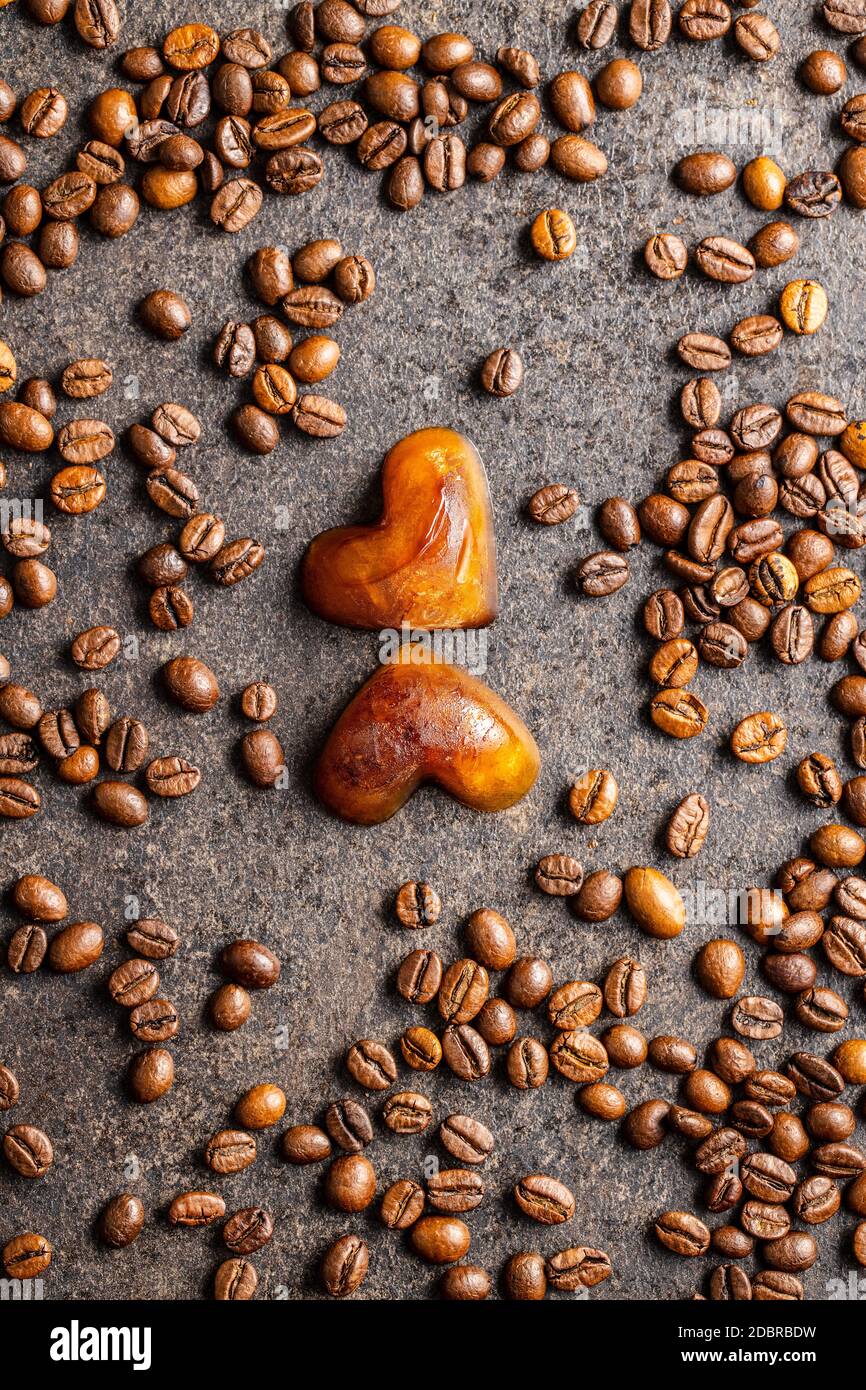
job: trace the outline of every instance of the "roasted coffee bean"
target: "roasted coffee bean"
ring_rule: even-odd
[[[5,1244],[0,1255],[4,1271],[9,1278],[18,1281],[34,1279],[40,1276],[48,1269],[52,1258],[53,1248],[50,1242],[37,1233],[28,1232],[11,1239]]]
[[[523,365],[519,355],[513,348],[500,348],[491,353],[484,361],[481,371],[481,384],[490,395],[501,398],[509,397],[519,389],[523,379]]]
[[[214,1279],[214,1298],[218,1301],[247,1301],[254,1298],[258,1280],[254,1266],[245,1260],[233,1258],[223,1261],[217,1268]]]
[[[102,1241],[111,1248],[118,1249],[127,1247],[137,1239],[143,1228],[145,1219],[145,1210],[140,1198],[130,1193],[122,1193],[112,1199],[103,1210],[99,1219],[99,1234]]]
[[[165,688],[170,697],[182,708],[190,712],[201,714],[207,712],[217,703],[220,693],[216,678],[208,666],[200,660],[190,657],[175,657],[163,666],[161,673]]]
[[[795,280],[786,285],[779,299],[779,310],[784,324],[792,331],[799,335],[816,333],[822,325],[828,312],[828,302],[826,292],[818,282],[809,280]]]
[[[148,818],[149,812],[146,799],[138,789],[126,783],[106,780],[96,784],[92,794],[92,805],[97,814],[104,820],[121,828],[130,829],[143,825]]]
[[[730,743],[732,752],[741,761],[754,764],[762,764],[775,759],[784,751],[787,740],[787,730],[778,716],[771,712],[764,712],[759,714],[751,715],[740,722],[732,733]]]
[[[409,881],[400,888],[395,901],[395,912],[402,925],[413,928],[435,924],[439,918],[442,906],[440,897],[429,884]]]
[[[362,1154],[347,1154],[332,1161],[325,1178],[324,1193],[327,1203],[340,1211],[356,1212],[363,1210],[370,1205],[375,1195],[376,1175],[372,1164]]]
[[[94,627],[79,634],[72,643],[71,656],[76,665],[87,671],[102,670],[114,660],[121,648],[121,636],[115,629],[108,627]]]
[[[373,1138],[372,1122],[365,1108],[355,1100],[346,1098],[330,1105],[325,1112],[325,1126],[330,1137],[346,1153],[359,1153]],[[295,1162],[318,1161],[329,1154],[329,1147],[326,1151],[322,1142],[325,1138],[321,1131],[309,1132],[314,1127],[298,1126],[286,1133],[283,1146],[285,1155]],[[289,1135],[293,1136],[290,1143]]]
[[[250,1207],[237,1211],[227,1220],[222,1230],[222,1237],[226,1246],[236,1254],[247,1255],[254,1253],[269,1243],[273,1236],[274,1224],[272,1216],[266,1209],[259,1207]]]
[[[416,1026],[406,1029],[400,1040],[401,1053],[406,1064],[414,1070],[431,1071],[435,1070],[442,1058],[442,1049],[438,1038],[430,1029]]]
[[[705,1224],[689,1212],[669,1211],[662,1214],[654,1224],[655,1233],[660,1242],[676,1254],[690,1257],[704,1254],[709,1247],[710,1233]]]
[[[447,1022],[465,1023],[471,1021],[479,1011],[487,997],[489,989],[489,978],[483,966],[470,959],[455,961],[445,972],[438,996],[438,1007],[441,1017]]]
[[[92,922],[74,922],[61,929],[52,939],[48,953],[48,960],[50,967],[59,973],[76,973],[89,967],[101,956],[104,945],[104,935],[101,927]]]
[[[575,1209],[575,1200],[569,1189],[557,1179],[541,1174],[532,1174],[520,1179],[513,1188],[513,1193],[516,1203],[524,1214],[542,1224],[559,1224],[570,1219]]]
[[[468,1169],[441,1170],[427,1179],[427,1198],[431,1206],[438,1211],[454,1214],[461,1214],[475,1209],[482,1203],[485,1189],[483,1182],[478,1174]]]
[[[258,990],[271,988],[279,980],[281,967],[277,956],[260,942],[250,939],[237,939],[222,949],[219,959],[220,970],[230,979],[248,989]]]
[[[189,328],[192,320],[189,307],[183,297],[172,291],[161,289],[150,292],[138,305],[138,314],[145,327],[156,336],[167,341],[174,341],[182,337]]]
[[[697,1054],[694,1046],[685,1039],[670,1035],[660,1035],[649,1042],[648,1053],[650,1062],[661,1070],[677,1074],[686,1074],[695,1070],[697,1063]]]
[[[6,962],[9,969],[16,973],[33,973],[42,966],[47,950],[47,937],[44,929],[32,923],[28,923],[17,928],[13,933],[8,943],[6,953]]]
[[[607,920],[615,913],[621,902],[623,891],[622,881],[608,870],[598,870],[586,877],[580,891],[569,900],[576,915],[583,920],[597,922]]]
[[[644,604],[643,613],[644,625],[649,635],[660,641],[667,641],[676,638],[682,630],[684,623],[684,615],[681,600],[671,589],[660,589],[651,594]]]
[[[629,564],[625,556],[609,551],[601,551],[586,557],[579,565],[575,575],[575,581],[579,592],[586,596],[594,597],[607,596],[617,591],[629,580]]]
[[[662,1144],[666,1134],[665,1123],[671,1108],[668,1102],[660,1099],[651,1099],[639,1104],[632,1109],[624,1119],[622,1129],[623,1137],[630,1146],[639,1150],[648,1150]]]
[[[674,177],[685,192],[702,197],[715,195],[730,187],[736,179],[736,167],[726,155],[714,152],[703,152],[686,156],[679,161],[674,170]]]
[[[247,991],[237,984],[226,984],[219,987],[210,997],[209,1008],[211,1020],[215,1027],[221,1031],[234,1031],[246,1022],[251,1012],[251,1002]]]
[[[249,179],[239,178],[223,185],[214,195],[210,209],[211,220],[225,232],[236,233],[248,226],[258,213],[262,203],[263,195],[260,186]],[[268,180],[272,188],[275,186],[268,172]]]
[[[749,1137],[756,1138],[763,1138],[770,1134],[773,1128],[773,1117],[770,1111],[759,1103],[751,1100],[738,1100],[732,1106],[730,1112],[730,1121],[733,1126]]]
[[[742,1200],[742,1183],[734,1173],[718,1173],[708,1181],[703,1189],[703,1200],[708,1211],[716,1213],[729,1212],[739,1205]]]
[[[762,1256],[769,1266],[786,1273],[792,1273],[802,1271],[811,1267],[817,1259],[817,1246],[813,1236],[807,1232],[793,1231],[786,1235],[766,1242],[762,1248]]]
[[[646,1039],[638,1029],[626,1024],[617,1024],[606,1030],[601,1039],[609,1058],[610,1064],[617,1068],[629,1070],[643,1065],[647,1058],[648,1050]]]
[[[747,996],[738,1000],[734,1006],[731,1017],[732,1027],[742,1036],[757,1039],[778,1037],[782,1030],[783,1013],[781,1009],[775,1002],[760,996]]]
[[[387,1128],[393,1132],[401,1135],[422,1133],[429,1125],[433,1116],[432,1106],[427,1097],[417,1092],[407,1091],[389,1096],[382,1108],[382,1118]]]
[[[286,1098],[282,1090],[273,1083],[262,1083],[252,1087],[241,1096],[236,1105],[234,1113],[238,1124],[247,1129],[257,1130],[270,1127],[281,1119],[285,1110]]]
[[[358,1235],[349,1234],[341,1237],[330,1246],[323,1257],[320,1267],[321,1279],[326,1292],[334,1298],[343,1298],[356,1292],[365,1279],[369,1263],[368,1247]],[[295,9],[311,8],[300,5]]]
[[[384,1194],[380,1208],[380,1216],[383,1223],[388,1229],[405,1230],[412,1226],[422,1214],[425,1204],[425,1196],[423,1188],[411,1179],[402,1179],[392,1184]]]
[[[685,271],[688,261],[688,252],[685,244],[681,238],[671,233],[654,234],[645,244],[643,255],[648,270],[659,279],[669,281],[679,278]]]
[[[225,534],[224,524],[220,519],[209,513],[198,513],[189,519],[182,531],[178,543],[178,547],[183,559],[195,564],[213,560],[223,546]]]
[[[445,1030],[442,1037],[442,1052],[445,1060],[451,1069],[462,1081],[473,1081],[487,1075],[490,1069],[490,1055],[486,1044],[478,1032],[468,1024],[455,1025],[451,1024]]]
[[[602,1044],[588,1032],[579,1029],[559,1032],[549,1048],[550,1059],[557,1071],[571,1081],[577,1083],[601,1080],[609,1068],[609,1060]]]
[[[541,258],[550,261],[559,261],[567,259],[573,254],[577,244],[577,236],[573,221],[567,213],[560,209],[548,209],[538,214],[532,225],[531,232],[531,241],[533,248]]]
[[[20,1176],[31,1179],[43,1176],[54,1161],[53,1147],[47,1135],[39,1128],[26,1124],[20,1124],[9,1129],[3,1138],[2,1151],[5,1158],[10,1165]]]
[[[647,984],[645,971],[639,962],[629,957],[622,957],[614,963],[608,972],[604,984],[604,1003],[608,1010],[618,1018],[623,1018],[635,1015],[644,1004],[647,996]]]
[[[169,1207],[167,1216],[170,1225],[193,1228],[197,1227],[208,1226],[225,1216],[225,1203],[222,1197],[206,1191],[188,1191],[180,1194],[174,1198]]]
[[[823,1059],[807,1052],[794,1052],[786,1064],[786,1072],[800,1093],[815,1101],[826,1101],[833,1100],[840,1095],[844,1088],[844,1079],[834,1067]]]
[[[799,994],[809,991],[814,984],[817,971],[814,961],[805,953],[795,953],[788,955],[777,953],[769,953],[762,958],[761,967],[768,981],[777,989],[785,993]]]
[[[541,524],[552,525],[568,520],[575,514],[579,505],[579,498],[576,492],[564,484],[551,484],[542,488],[533,495],[528,504],[528,510],[533,519]]]
[[[567,855],[550,855],[542,858],[536,867],[535,874],[535,883],[546,893],[553,896],[572,896],[579,891],[584,879],[583,869],[578,861]]]
[[[176,586],[160,586],[154,590],[150,597],[148,607],[150,617],[155,627],[163,631],[174,631],[188,626],[193,619],[194,611],[192,600],[182,589]]]
[[[175,798],[190,794],[198,786],[201,776],[201,771],[187,760],[176,755],[153,760],[145,769],[144,778],[148,791],[153,795],[169,798]]]
[[[510,1257],[505,1266],[503,1274],[503,1286],[506,1297],[515,1301],[540,1301],[544,1299],[547,1288],[547,1280],[545,1262],[542,1256],[536,1252],[519,1252]]]
[[[699,267],[708,278],[725,283],[743,283],[751,278],[755,270],[755,261],[748,249],[729,238],[720,236],[711,236],[698,243],[695,252],[695,259]]]
[[[757,1275],[753,1283],[752,1295],[754,1300],[777,1301],[791,1301],[802,1300],[804,1296],[803,1285],[793,1275],[769,1269]]]
[[[166,1041],[179,1031],[180,1021],[176,1011],[168,1000],[154,999],[132,1009],[129,1016],[130,1031],[139,1040],[152,1043]]]
[[[485,1041],[492,1046],[504,1046],[513,1040],[517,1031],[517,1021],[513,1008],[504,999],[494,998],[486,1001],[477,1017],[478,1030]]]
[[[364,1039],[354,1044],[346,1055],[346,1067],[358,1084],[369,1090],[380,1090],[387,1089],[397,1077],[397,1067],[393,1056],[384,1045],[373,1040]]]
[[[255,1161],[257,1149],[254,1136],[242,1130],[225,1129],[215,1133],[206,1143],[204,1153],[205,1164],[213,1171],[220,1173],[234,1173],[242,1171]]]
[[[785,202],[790,209],[801,216],[814,219],[829,217],[841,200],[842,193],[839,180],[834,173],[811,170],[797,176],[788,182],[785,192]]]
[[[858,977],[866,974],[866,925],[860,920],[844,916],[833,916],[821,940],[824,951],[833,966],[842,973],[849,976]]]
[[[16,777],[34,770],[38,765],[38,754],[29,735],[22,733],[0,735],[0,775]]]
[[[93,687],[83,691],[76,701],[74,709],[75,723],[81,736],[91,745],[98,745],[109,726],[111,718],[107,699],[101,689]],[[57,756],[65,756],[64,752]]]
[[[783,333],[782,325],[773,315],[753,315],[736,323],[730,333],[730,344],[742,355],[749,357],[765,355],[775,350],[781,344]]]
[[[722,1174],[731,1169],[743,1158],[747,1151],[746,1141],[738,1131],[730,1128],[720,1128],[704,1141],[694,1153],[694,1165],[699,1172],[711,1175]]]
[[[516,1038],[512,1044],[507,1055],[507,1074],[512,1085],[519,1089],[534,1089],[544,1084],[548,1076],[549,1066],[548,1054],[543,1044],[531,1037]]]
[[[144,1003],[153,998],[159,988],[160,978],[157,970],[150,960],[133,958],[124,962],[113,971],[108,980],[108,988],[113,1000],[124,1007],[132,1008]]]

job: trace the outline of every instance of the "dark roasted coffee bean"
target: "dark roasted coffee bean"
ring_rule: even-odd
[[[222,1228],[222,1237],[226,1246],[235,1253],[241,1255],[249,1255],[266,1246],[273,1236],[274,1226],[273,1218],[268,1211],[260,1207],[249,1207],[236,1212],[228,1220]]]
[[[371,1140],[373,1136],[372,1122],[365,1108],[355,1100],[347,1098],[330,1104],[325,1113],[325,1126],[331,1139],[344,1151],[350,1153],[360,1152]],[[296,1162],[312,1161],[307,1158],[292,1158]]]
[[[842,192],[839,180],[832,172],[809,170],[788,181],[785,191],[785,203],[793,211],[804,217],[815,219],[829,217],[841,200]]]
[[[47,951],[47,937],[43,928],[33,923],[28,923],[17,928],[13,933],[8,943],[6,953],[6,962],[9,969],[16,973],[32,973],[39,969],[45,958]]]

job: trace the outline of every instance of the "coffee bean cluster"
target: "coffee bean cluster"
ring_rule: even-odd
[[[238,750],[240,762],[247,779],[256,787],[266,789],[287,785],[287,772],[284,749],[277,736],[270,727],[269,722],[277,710],[277,694],[273,686],[267,682],[257,681],[245,686],[240,699],[241,714],[258,726],[244,733],[240,741]]]
[[[99,819],[123,829],[137,829],[149,819],[149,796],[172,800],[193,793],[201,781],[201,770],[183,755],[167,754],[147,760],[150,744],[147,728],[135,716],[112,716],[107,695],[99,686],[82,690],[71,706],[45,710],[39,697],[28,688],[12,680],[7,669],[0,680],[0,717],[14,732],[0,734],[0,818],[23,819],[36,814],[42,808],[42,794],[26,777],[40,766],[40,749],[60,781],[71,786],[89,787],[89,807]],[[161,673],[163,689],[178,707],[201,714],[213,706],[220,693],[211,669],[193,657],[177,657],[165,664]],[[105,652],[120,646],[120,635],[111,629],[99,628],[80,634],[73,644],[73,655],[84,670],[98,669]],[[104,766],[117,776],[97,780]],[[139,774],[144,789],[126,779]]]
[[[329,439],[341,435],[347,421],[343,406],[316,390],[298,393],[298,385],[317,388],[337,368],[341,353],[338,342],[322,330],[335,328],[347,306],[363,303],[375,292],[376,274],[371,262],[361,254],[346,254],[336,238],[322,238],[307,243],[290,256],[286,250],[272,246],[259,248],[246,263],[247,276],[254,295],[270,310],[279,307],[282,319],[271,313],[259,315],[251,322],[233,319],[225,321],[212,348],[215,366],[237,380],[250,377],[253,400],[234,409],[229,423],[236,439],[248,452],[262,456],[273,451],[281,440],[277,419],[286,415],[300,432],[313,439]],[[295,342],[287,324],[315,331]]]
[[[384,1097],[379,1116],[383,1128],[398,1138],[425,1133],[436,1121],[433,1105],[421,1089],[396,1090],[401,1062],[414,1074],[432,1073],[443,1062],[461,1083],[480,1081],[491,1072],[491,1049],[506,1048],[506,1071],[513,1085],[523,1090],[542,1084],[548,1072],[548,1049],[535,1038],[518,1034],[518,1014],[543,1006],[557,1035],[550,1047],[550,1060],[568,1079],[577,1080],[579,1069],[600,1067],[586,1026],[601,1014],[602,990],[590,982],[568,982],[554,991],[551,967],[543,959],[518,955],[512,927],[497,911],[485,907],[472,914],[465,927],[466,955],[446,967],[437,951],[416,947],[397,965],[397,993],[411,1005],[435,1005],[443,1032],[418,1023],[404,1028],[397,1050],[375,1039],[361,1038],[348,1049],[345,1071],[361,1090]],[[454,1265],[442,1274],[439,1290],[445,1299],[485,1300],[494,1286],[490,1272],[480,1265],[460,1263],[471,1249],[471,1229],[463,1218],[482,1205],[489,1189],[480,1171],[496,1149],[493,1133],[471,1114],[450,1113],[437,1124],[437,1141],[454,1166],[438,1168],[422,1182],[405,1176],[382,1185],[366,1151],[377,1133],[368,1105],[349,1096],[328,1104],[320,1124],[296,1123],[283,1134],[281,1151],[291,1164],[312,1165],[329,1161],[322,1186],[326,1203],[337,1211],[358,1216],[379,1198],[378,1218],[391,1231],[408,1231],[411,1251],[433,1266]],[[604,1251],[574,1243],[547,1256],[521,1251],[507,1260],[502,1277],[510,1298],[542,1299],[547,1289],[572,1292],[596,1286],[611,1275],[611,1263]],[[511,1178],[509,1196],[516,1209],[542,1226],[559,1226],[573,1219],[575,1196],[560,1179],[545,1173],[527,1173]],[[319,1269],[323,1287],[332,1297],[344,1297],[358,1290],[369,1270],[369,1250],[361,1234],[345,1233],[324,1251]],[[409,930],[425,929],[439,921],[442,905],[438,893],[427,883],[411,881],[403,885],[395,898],[396,919]],[[491,974],[503,972],[501,996],[491,995]],[[614,1087],[588,1086],[585,1091],[614,1092]]]
[[[150,548],[138,560],[137,575],[151,591],[148,606],[150,619],[160,631],[171,632],[188,627],[194,619],[194,603],[184,586],[191,566],[204,572],[219,588],[229,588],[252,575],[266,559],[265,547],[252,536],[227,540],[224,522],[216,514],[203,510],[198,486],[178,458],[178,451],[186,451],[199,441],[203,426],[192,411],[180,402],[163,402],[154,409],[148,425],[137,423],[130,426],[125,440],[131,455],[146,470],[145,486],[149,499],[160,512],[183,523],[174,543],[163,541]]]
[[[866,885],[858,875],[838,872],[858,865],[866,852],[866,842],[845,827],[830,824],[812,834],[809,853],[785,862],[777,872],[775,889],[746,889],[739,901],[739,926],[762,949],[759,969],[782,1003],[762,993],[740,993],[749,966],[737,941],[722,937],[710,939],[699,949],[693,965],[698,982],[709,995],[730,1005],[727,1034],[712,1041],[701,1069],[695,1049],[681,1039],[660,1039],[649,1048],[651,1062],[683,1077],[681,1102],[650,1099],[630,1113],[624,1124],[625,1137],[636,1149],[653,1149],[673,1133],[692,1143],[692,1165],[703,1178],[702,1202],[707,1214],[724,1216],[724,1224],[712,1226],[691,1211],[665,1211],[655,1219],[654,1230],[661,1244],[686,1258],[711,1253],[725,1261],[708,1272],[708,1296],[712,1299],[792,1300],[806,1296],[800,1276],[814,1264],[818,1251],[812,1230],[846,1209],[860,1221],[844,1235],[858,1264],[866,1260],[866,1152],[852,1139],[858,1119],[844,1092],[866,1081],[866,1038],[853,1037],[839,1043],[829,1055],[801,1049],[775,1062],[760,1045],[782,1037],[787,1009],[799,1024],[819,1035],[838,1033],[849,1023],[849,1005],[838,989],[820,983],[812,951],[819,946],[839,988],[854,980],[862,995],[866,966]],[[750,1276],[741,1262],[757,1254],[766,1268]]]
[[[0,444],[24,453],[37,454],[56,448],[64,465],[51,477],[47,498],[57,512],[68,517],[85,515],[100,505],[106,495],[106,478],[97,465],[114,451],[115,437],[111,427],[103,420],[80,416],[69,419],[56,430],[52,422],[58,408],[58,398],[52,383],[44,377],[30,377],[20,383],[14,400],[0,400]],[[33,508],[10,508],[1,537],[3,548],[15,561],[8,576],[0,575],[0,619],[7,617],[16,602],[22,608],[37,610],[53,602],[57,594],[57,576],[43,558],[52,543],[52,531],[41,518],[41,498],[39,513]],[[76,359],[63,370],[59,385],[62,398],[78,401],[89,400],[109,391],[113,378],[111,367],[100,359]],[[17,362],[12,348],[0,341],[0,396],[14,388],[17,378]],[[85,641],[73,654],[76,663],[87,669],[98,669],[86,661],[99,662],[91,645],[89,655],[84,651]],[[4,462],[0,466],[0,487],[8,480]],[[107,660],[113,659],[106,648],[103,653]]]

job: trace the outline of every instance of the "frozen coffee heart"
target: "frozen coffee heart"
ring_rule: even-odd
[[[331,731],[316,768],[315,789],[324,805],[341,818],[361,824],[378,824],[396,813],[423,782],[435,782],[462,803],[482,812],[503,810],[520,800],[532,787],[541,764],[537,744],[519,716],[487,686],[464,671],[411,653],[412,663],[380,667],[354,697]]]
[[[414,628],[471,628],[489,625],[498,614],[498,595],[493,524],[486,477],[482,461],[470,441],[451,429],[429,428],[415,432],[397,443],[386,456],[382,472],[383,512],[375,524],[338,527],[320,534],[311,542],[302,565],[302,590],[309,608],[327,620],[348,626],[375,629],[400,627],[403,622]]]

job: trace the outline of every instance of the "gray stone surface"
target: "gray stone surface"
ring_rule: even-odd
[[[694,273],[667,287],[643,274],[638,251],[652,230],[675,226],[690,244],[715,231],[746,239],[764,220],[735,190],[700,204],[678,193],[668,176],[676,157],[703,143],[728,149],[739,164],[770,147],[788,172],[832,166],[842,149],[833,117],[842,100],[811,98],[796,82],[797,63],[815,45],[841,47],[827,31],[776,3],[785,52],[765,69],[746,62],[729,41],[704,47],[675,40],[663,54],[640,57],[646,91],[637,110],[600,115],[594,133],[610,157],[610,175],[596,186],[571,187],[552,174],[515,175],[447,197],[432,195],[408,218],[392,213],[349,155],[328,150],[325,181],[304,199],[267,198],[259,220],[234,239],[212,231],[203,202],[168,216],[145,210],[131,236],[112,246],[85,232],[79,262],[38,301],[3,303],[1,336],[14,347],[21,373],[55,376],[72,357],[99,354],[114,364],[116,385],[97,407],[118,433],[166,398],[187,402],[204,420],[203,440],[184,459],[231,533],[259,535],[271,552],[265,568],[235,591],[219,592],[194,575],[195,625],[172,637],[153,632],[132,570],[136,556],[174,529],[148,502],[137,467],[120,447],[107,463],[108,499],[89,519],[51,518],[60,599],[42,613],[15,613],[2,625],[0,647],[48,707],[71,701],[90,681],[67,658],[70,636],[98,621],[138,638],[138,659],[119,659],[103,679],[113,709],[145,720],[154,752],[185,753],[205,768],[200,792],[179,804],[154,804],[147,829],[127,835],[94,822],[80,793],[39,772],[45,811],[30,823],[0,825],[2,882],[39,870],[65,886],[73,917],[101,921],[109,941],[103,962],[80,978],[0,976],[2,1059],[18,1073],[23,1097],[11,1119],[41,1124],[54,1139],[58,1161],[45,1180],[31,1184],[0,1168],[0,1244],[21,1229],[41,1230],[57,1247],[46,1296],[205,1297],[220,1253],[219,1232],[169,1232],[163,1210],[179,1189],[214,1185],[232,1209],[257,1201],[275,1212],[277,1237],[256,1259],[262,1296],[315,1297],[315,1260],[335,1235],[357,1228],[372,1245],[365,1298],[429,1296],[437,1281],[371,1213],[353,1220],[322,1208],[318,1172],[287,1168],[267,1133],[253,1169],[213,1183],[201,1162],[201,1147],[248,1085],[271,1078],[287,1090],[287,1123],[316,1118],[329,1098],[353,1091],[339,1060],[358,1036],[395,1041],[415,1016],[387,986],[403,953],[422,942],[454,958],[468,912],[489,903],[511,919],[522,951],[548,957],[557,980],[600,977],[618,954],[638,953],[649,971],[650,1001],[636,1021],[647,1034],[682,1032],[702,1046],[724,1026],[724,1008],[703,996],[689,975],[694,950],[715,928],[695,921],[669,945],[645,939],[625,914],[591,928],[533,889],[530,868],[541,853],[567,849],[591,867],[657,862],[682,886],[732,889],[767,880],[823,817],[798,800],[791,771],[815,747],[846,758],[843,725],[825,701],[834,672],[813,662],[789,672],[759,650],[734,674],[702,669],[694,686],[713,711],[705,736],[678,746],[647,722],[647,651],[637,606],[664,574],[651,546],[635,557],[631,585],[609,601],[579,601],[570,580],[577,557],[600,545],[588,521],[540,531],[524,518],[525,499],[545,481],[575,484],[589,510],[609,493],[643,496],[683,452],[674,398],[685,377],[670,349],[687,327],[724,332],[741,316],[770,308],[788,277],[816,275],[828,286],[831,316],[814,340],[787,339],[771,360],[739,363],[723,379],[727,407],[821,386],[862,414],[862,219],[847,209],[825,224],[805,224],[798,259],[739,288],[714,287]],[[389,444],[427,423],[454,425],[474,438],[487,464],[496,520],[503,606],[490,636],[488,680],[525,717],[542,747],[543,769],[530,798],[506,814],[485,819],[426,789],[391,823],[370,831],[339,825],[320,811],[307,788],[311,761],[334,717],[376,663],[376,637],[325,626],[297,601],[295,572],[306,541],[324,526],[376,514],[376,471]],[[609,1250],[615,1273],[593,1298],[689,1297],[708,1267],[659,1252],[648,1229],[659,1209],[699,1205],[699,1189],[676,1141],[645,1157],[576,1109],[574,1088],[557,1077],[535,1095],[511,1090],[498,1057],[493,1080],[468,1088],[444,1073],[423,1081],[440,1119],[455,1109],[479,1116],[498,1135],[484,1207],[470,1217],[473,1258],[497,1271],[510,1251],[585,1242]],[[335,235],[376,262],[378,293],[338,326],[344,359],[329,386],[350,416],[341,440],[313,445],[288,429],[269,458],[248,458],[227,437],[223,420],[245,390],[210,369],[209,346],[223,319],[254,314],[241,274],[245,257],[269,241],[294,247],[317,235]],[[161,985],[183,1016],[173,1093],[150,1108],[126,1100],[122,1076],[135,1046],[103,983],[123,956],[124,915],[137,907],[175,922],[184,940]],[[487,55],[505,40],[533,47],[549,76],[565,65],[591,72],[621,48],[586,57],[572,41],[573,7],[557,3],[405,3],[401,15],[422,34],[463,27]],[[82,49],[69,25],[40,31],[13,5],[0,12],[0,69],[19,93],[57,81],[77,113],[113,77],[112,57]],[[219,947],[239,933],[266,940],[285,961],[280,987],[255,999],[252,1021],[236,1035],[216,1035],[204,1019]],[[239,690],[255,676],[274,680],[282,705],[273,725],[286,745],[292,787],[270,795],[249,789],[235,770]],[[160,663],[183,651],[211,662],[224,696],[207,718],[179,715],[157,692]],[[509,1187],[523,1172],[561,1176],[576,1191],[577,1215],[563,1230],[538,1229],[512,1208]],[[767,768],[741,768],[726,753],[727,734],[742,715],[776,708],[791,728],[787,755]],[[659,841],[667,812],[692,788],[711,798],[714,822],[704,855],[689,866],[669,859]],[[617,814],[594,832],[573,825],[563,802],[570,776],[592,765],[610,765],[622,787]],[[92,1226],[105,1199],[128,1187],[140,1193],[151,1217],[137,1245],[116,1255],[98,1248]],[[163,284],[187,295],[194,327],[178,345],[155,343],[133,320],[141,293]],[[578,226],[579,252],[567,265],[542,266],[526,251],[529,220],[546,204],[568,208]],[[389,911],[395,889],[407,877],[429,877],[445,899],[441,923],[420,935],[404,932]],[[476,387],[477,366],[491,348],[508,341],[526,358],[526,385],[510,403],[486,399]],[[381,1132],[370,1152],[382,1185],[442,1159],[433,1136],[401,1141]],[[236,0],[195,7],[221,27],[259,23],[280,53],[287,47],[281,6]],[[850,1265],[850,1216],[818,1231],[822,1260],[806,1279],[813,1298]],[[157,40],[189,7],[143,0],[127,10],[121,47]],[[76,114],[58,139],[26,146],[35,183],[57,174],[80,137]],[[9,496],[40,495],[57,460],[9,456]],[[617,1076],[629,1101],[676,1094],[675,1080],[647,1069]],[[756,1045],[764,1066],[813,1041],[791,1022],[781,1043]],[[855,1034],[863,1028],[862,993],[843,983]],[[756,949],[747,943],[748,987],[760,988]],[[523,1029],[546,1036],[543,1019],[525,1018]],[[846,96],[864,85],[853,66]]]

